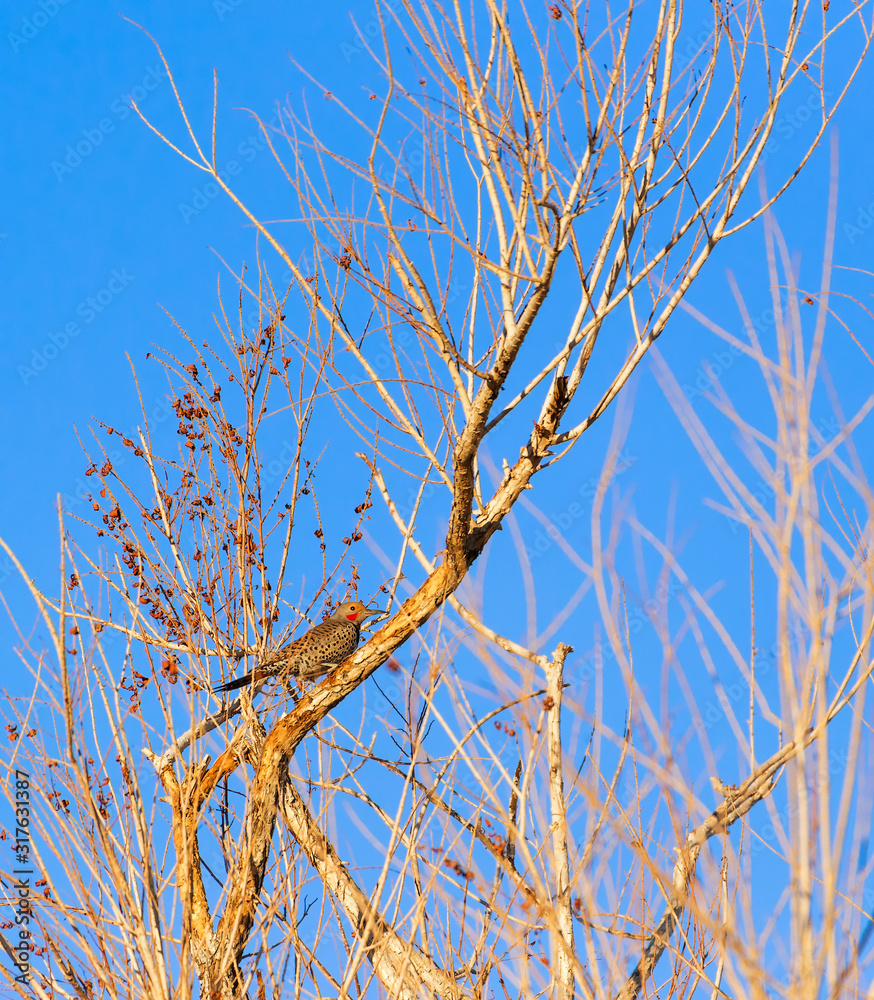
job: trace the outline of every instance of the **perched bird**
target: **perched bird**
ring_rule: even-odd
[[[259,683],[272,677],[279,677],[285,680],[295,677],[310,679],[322,675],[340,663],[358,648],[361,627],[368,618],[385,613],[380,609],[369,609],[361,602],[351,601],[340,604],[332,616],[313,627],[304,634],[278,650],[266,654],[255,669],[243,676],[218,686],[215,690],[221,692],[233,690]]]

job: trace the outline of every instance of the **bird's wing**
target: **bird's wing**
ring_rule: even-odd
[[[327,638],[330,631],[328,620],[314,626],[302,635],[276,650],[264,654],[260,661],[260,666],[264,668],[279,664],[279,670],[282,671],[282,665],[289,661],[293,660],[295,656],[322,638]]]

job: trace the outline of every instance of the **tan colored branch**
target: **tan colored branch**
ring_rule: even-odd
[[[173,840],[176,853],[176,880],[180,890],[183,912],[183,939],[191,942],[193,959],[202,987],[206,992],[218,982],[211,974],[211,961],[215,952],[216,942],[202,875],[199,848],[198,827],[201,809],[219,781],[237,768],[241,754],[240,743],[246,728],[240,727],[232,741],[212,766],[209,757],[187,769],[180,784],[173,767],[173,758],[158,757],[146,749],[145,754],[155,767],[171,806]]]
[[[248,800],[243,838],[238,850],[237,860],[232,870],[225,906],[216,928],[216,940],[208,977],[211,982],[230,983],[232,993],[242,989],[242,975],[239,970],[239,961],[252,929],[269,858],[279,803],[289,779],[289,762],[295,746],[290,738],[287,716],[279,721],[270,733],[263,739],[263,728],[253,715],[250,720],[248,758],[256,770]]]
[[[562,752],[561,719],[564,661],[573,648],[560,643],[546,669],[547,679],[547,743],[551,820],[551,833],[555,887],[552,905],[555,913],[554,952],[556,1000],[573,1000],[575,956],[570,888],[570,872],[567,818],[565,805]]]
[[[367,896],[356,883],[338,856],[333,846],[313,818],[291,781],[283,786],[280,803],[285,822],[327,888],[338,900],[355,928],[365,953],[383,984],[389,996],[413,1000],[417,997],[434,995],[453,1000],[469,1000],[469,995],[460,989],[454,977],[416,949],[412,941],[405,941],[371,904]]]
[[[642,957],[622,988],[616,995],[616,1000],[635,1000],[666,949],[689,901],[688,883],[694,876],[696,864],[702,847],[712,836],[726,832],[736,821],[746,815],[755,804],[769,795],[774,789],[778,772],[823,733],[821,729],[811,729],[800,739],[792,741],[757,768],[744,783],[736,787],[726,787],[714,779],[715,790],[725,796],[722,802],[706,820],[688,834],[682,848],[677,850],[677,861],[673,869],[667,909],[658,926],[648,940]]]

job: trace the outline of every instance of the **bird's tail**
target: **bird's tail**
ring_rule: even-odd
[[[212,689],[218,693],[223,693],[229,691],[235,690],[257,684],[273,675],[269,670],[256,669],[240,677],[216,686]]]

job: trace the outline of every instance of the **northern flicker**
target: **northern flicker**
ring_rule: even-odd
[[[259,683],[274,676],[288,679],[293,677],[312,678],[322,675],[340,663],[358,648],[361,627],[368,618],[385,613],[379,609],[368,609],[359,601],[350,601],[339,605],[334,614],[282,648],[265,654],[256,668],[245,675],[218,686],[215,690],[221,693]]]

